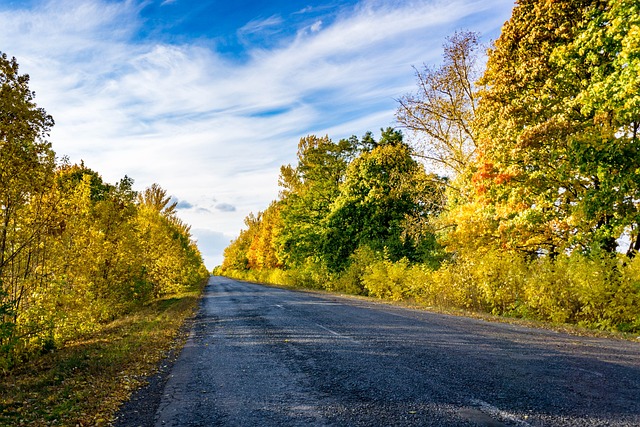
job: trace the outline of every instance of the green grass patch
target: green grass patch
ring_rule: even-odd
[[[62,425],[67,426],[92,426],[109,425],[115,413],[122,403],[127,400],[133,391],[145,384],[145,378],[156,370],[159,363],[170,350],[183,343],[184,333],[181,328],[187,318],[193,315],[197,307],[199,298],[206,280],[202,285],[194,290],[154,301],[125,316],[105,325],[95,333],[67,343],[61,348],[25,363],[0,376],[0,425],[17,426],[25,425],[34,426]]]

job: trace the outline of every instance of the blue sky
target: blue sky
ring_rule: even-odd
[[[221,262],[223,248],[238,234],[248,213],[262,210],[278,195],[279,166],[294,162],[299,139],[309,134],[328,135],[335,140],[395,125],[394,116],[398,98],[415,89],[414,67],[439,63],[445,38],[457,30],[478,31],[486,44],[497,37],[502,24],[510,17],[513,0],[404,0],[322,1],[100,0],[0,0],[0,51],[16,57],[23,73],[29,73],[37,103],[57,121],[50,139],[58,156],[68,156],[72,162],[82,161],[112,183],[127,175],[133,178],[138,191],[156,182],[179,202],[179,216],[189,224],[210,269]]]

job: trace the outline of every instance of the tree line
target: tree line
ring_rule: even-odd
[[[308,136],[300,140],[296,164],[281,167],[279,198],[264,211],[246,218],[246,229],[226,248],[224,261],[217,271],[226,275],[397,299],[411,299],[424,304],[487,311],[493,313],[629,331],[640,331],[640,227],[640,31],[640,4],[625,0],[520,0],[487,53],[486,65],[480,64],[480,45],[476,33],[458,32],[447,39],[441,65],[416,70],[417,91],[399,98],[396,119],[410,138],[407,143],[400,130],[384,129],[377,142],[371,133],[334,142],[327,137]]]
[[[116,184],[105,183],[100,175],[83,164],[70,164],[66,159],[58,160],[47,138],[54,122],[51,116],[35,104],[28,75],[20,74],[17,61],[1,54],[0,62],[0,372],[32,354],[52,349],[82,335],[152,299],[183,290],[201,281],[207,274],[197,247],[191,237],[189,227],[176,216],[175,204],[161,187],[155,184],[140,193],[132,190],[133,180],[126,176]]]

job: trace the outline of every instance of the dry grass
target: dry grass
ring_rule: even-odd
[[[67,343],[64,347],[20,366],[0,378],[0,426],[49,426],[53,425],[70,426],[92,426],[109,425],[116,411],[135,389],[144,384],[145,377],[154,371],[164,356],[176,345],[181,345],[180,328],[195,311],[202,288],[193,291],[156,301],[133,313],[108,324],[98,332],[79,340]]]

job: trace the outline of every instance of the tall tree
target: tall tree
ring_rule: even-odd
[[[138,195],[138,207],[135,221],[136,225],[135,229],[139,237],[140,253],[143,263],[144,273],[141,278],[152,288],[153,296],[157,297],[173,293],[195,284],[202,276],[202,260],[195,244],[191,239],[190,228],[177,217],[176,209],[177,203],[171,201],[171,197],[158,184],[154,183]]]
[[[162,189],[157,183],[154,183],[138,195],[138,203],[143,206],[155,211],[163,216],[170,217],[176,215],[176,210],[177,202],[171,201],[171,197],[167,195],[166,190]]]
[[[29,304],[28,296],[34,273],[42,261],[44,233],[51,214],[49,204],[45,202],[47,190],[53,183],[55,164],[54,153],[46,139],[54,121],[43,109],[36,106],[33,93],[29,88],[29,75],[20,74],[16,58],[9,59],[3,52],[0,56],[0,306],[12,305],[12,310],[3,310],[0,323],[15,323],[21,304]],[[13,317],[8,316],[9,311]]]
[[[252,212],[243,220],[247,228],[240,231],[238,237],[231,241],[229,245],[225,248],[223,253],[224,257],[223,262],[221,267],[222,271],[238,271],[242,272],[250,269],[249,252],[250,248],[255,236],[260,223],[258,219]]]
[[[35,307],[24,315],[33,322],[37,321],[42,329],[47,330],[53,340],[92,330],[105,312],[104,306],[114,308],[113,299],[107,300],[98,298],[95,286],[97,265],[104,257],[105,247],[102,240],[103,236],[96,226],[94,212],[95,204],[103,200],[109,192],[109,185],[103,182],[99,174],[83,165],[71,165],[64,163],[57,168],[55,184],[51,191],[51,197],[58,200],[52,221],[47,233],[46,247],[48,251],[44,274],[46,278],[46,286],[39,286]]]
[[[278,252],[278,245],[279,237],[283,230],[282,218],[281,214],[282,204],[278,201],[273,201],[265,211],[261,212],[257,215],[257,221],[255,225],[255,233],[253,233],[251,242],[247,252],[248,268],[257,270],[281,268],[284,266],[280,258],[283,254]]]
[[[533,252],[543,249],[552,253],[567,248],[613,252],[625,224],[618,219],[632,208],[633,191],[625,178],[636,174],[637,137],[619,138],[622,128],[633,129],[634,121],[624,123],[614,121],[618,107],[604,102],[605,93],[594,91],[602,77],[612,76],[629,66],[618,60],[624,43],[612,41],[625,39],[624,26],[617,26],[616,34],[602,37],[607,31],[597,26],[612,27],[604,17],[611,12],[613,3],[602,0],[563,0],[555,1],[521,0],[517,5],[490,53],[486,71],[481,82],[483,86],[477,117],[481,158],[475,180],[478,192],[491,206],[499,227],[492,231],[502,246]],[[620,8],[628,12],[631,3],[620,2]],[[604,108],[589,108],[594,102]]]
[[[319,243],[323,240],[326,218],[329,213],[331,205],[339,192],[339,188],[344,178],[347,166],[357,149],[353,138],[335,143],[327,137],[308,136],[301,139],[298,148],[298,163],[294,168],[290,165],[281,167],[280,183],[282,189],[282,231],[279,237],[279,245],[282,261],[288,266],[300,265],[308,258],[317,258],[319,254]]]
[[[425,66],[423,71],[416,70],[417,83],[418,89],[416,93],[405,96],[398,101],[400,105],[395,116],[400,124],[411,131],[418,145],[416,154],[448,174],[459,175],[463,174],[475,157],[477,141],[476,134],[472,127],[477,101],[475,83],[481,75],[477,62],[478,35],[471,32],[458,32],[449,38],[444,46],[443,63],[437,68]]]
[[[590,225],[585,232],[596,231],[596,240],[604,241],[605,246],[623,230],[631,237],[627,255],[635,255],[640,247],[640,117],[640,5],[636,1],[610,0],[605,7],[593,7],[587,13],[587,25],[569,45],[558,47],[550,59],[560,67],[560,80],[576,82],[576,95],[566,99],[568,109],[578,111],[585,122],[579,130],[582,134],[576,160],[583,164],[581,172],[596,170],[594,184],[585,191],[584,201],[574,215],[581,221]]]
[[[383,252],[394,261],[406,257],[413,261],[423,261],[422,256],[425,251],[436,249],[432,233],[423,233],[413,234],[414,239],[409,238],[408,224],[417,220],[424,215],[437,214],[441,205],[442,188],[437,188],[435,176],[427,176],[423,167],[412,158],[410,149],[402,139],[402,134],[398,131],[389,128],[383,131],[381,139],[371,151],[365,151],[349,165],[344,183],[340,187],[340,192],[332,206],[327,222],[323,247],[323,257],[328,267],[333,270],[341,270],[347,265],[349,257],[359,246],[366,246],[376,251]]]

